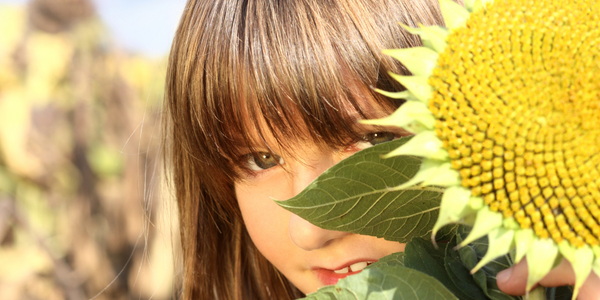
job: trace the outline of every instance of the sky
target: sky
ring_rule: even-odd
[[[147,55],[156,56],[167,54],[179,20],[185,5],[186,0],[95,0],[96,9],[107,26],[119,47],[129,51],[142,53]],[[5,3],[26,3],[28,0],[0,0],[0,4]]]

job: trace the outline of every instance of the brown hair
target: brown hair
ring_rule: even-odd
[[[381,53],[381,49],[417,46],[421,40],[401,29],[399,22],[415,27],[420,23],[428,25],[442,23],[435,0],[213,0],[189,0],[187,4],[172,46],[167,74],[165,116],[167,172],[178,203],[184,265],[182,294],[184,299],[291,299],[303,296],[257,250],[246,231],[234,194],[233,183],[238,178],[240,145],[252,149],[249,127],[260,131],[262,121],[278,142],[285,144],[285,140],[308,139],[331,146],[339,146],[355,134],[346,107],[351,106],[360,113],[360,108],[348,83],[350,77],[382,105],[395,107],[400,104],[374,93],[370,87],[392,90],[402,89],[387,73],[406,73],[401,66]]]

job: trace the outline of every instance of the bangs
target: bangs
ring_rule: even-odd
[[[279,1],[239,1],[234,4],[215,1],[214,5],[183,21],[179,29],[196,35],[173,45],[171,75],[174,79],[171,100],[178,103],[170,107],[184,120],[180,124],[193,124],[182,132],[184,147],[205,164],[217,166],[231,178],[235,178],[239,156],[260,147],[271,148],[266,142],[266,136],[272,137],[280,148],[291,150],[291,142],[308,141],[333,147],[343,146],[350,139],[356,139],[356,118],[372,118],[365,112],[365,101],[391,111],[402,103],[377,94],[373,89],[396,90],[405,89],[388,75],[389,70],[399,74],[409,74],[391,58],[381,55],[381,49],[418,46],[421,42],[401,29],[398,22],[415,26],[417,22],[408,18],[406,5],[410,5],[411,13],[420,4],[411,2],[361,1]],[[436,19],[413,14],[418,21]]]

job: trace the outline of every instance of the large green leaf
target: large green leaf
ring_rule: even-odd
[[[561,287],[547,288],[546,291],[547,299],[552,300],[568,300],[572,299],[573,290],[573,286],[563,286]]]
[[[389,190],[407,181],[419,170],[421,158],[410,156],[399,156],[386,159],[380,157],[405,143],[410,138],[402,138],[394,141],[369,148],[359,152],[342,161],[326,171],[295,197],[284,201],[276,201],[279,205],[318,226],[325,229],[349,232],[380,237],[393,241],[408,242],[414,237],[428,237],[437,218],[442,189],[435,187],[414,187],[396,191]]]
[[[444,266],[448,275],[457,288],[463,291],[467,294],[467,298],[461,298],[464,299],[472,299],[474,300],[489,299],[477,284],[467,268],[462,263],[458,252],[454,248],[457,244],[455,236],[446,246],[445,251]]]
[[[484,292],[490,299],[499,300],[512,300],[521,299],[521,297],[508,295],[501,292],[496,283],[496,274],[512,265],[512,261],[508,255],[504,255],[495,259],[483,267],[472,276]],[[470,270],[481,260],[487,251],[488,245],[487,237],[483,237],[458,250],[459,255],[464,266]],[[457,232],[457,243],[460,243],[468,235],[469,231],[467,227],[461,227]]]
[[[318,300],[354,300],[359,299],[351,290],[343,288],[336,286],[326,286],[321,288],[316,292],[312,293],[308,295],[303,299]]]
[[[404,264],[406,253],[404,252],[398,252],[386,256],[380,259],[376,262],[366,267],[367,268],[377,268],[382,265],[387,266],[395,267],[396,266],[400,266],[404,267],[406,265]]]
[[[337,286],[325,286],[327,287],[320,288],[318,292],[309,295],[308,299],[325,300],[332,300],[339,299],[337,300],[348,299],[356,299],[356,297],[352,291],[348,289]],[[397,252],[383,257],[376,262],[367,266],[364,270],[369,269],[385,267],[404,267],[404,258],[407,254],[403,252]]]
[[[438,280],[455,295],[460,299],[469,299],[469,291],[458,288],[448,274],[444,266],[447,243],[441,245],[436,249],[430,240],[426,240],[417,238],[407,244],[405,250],[406,257],[405,255],[404,263],[406,267],[420,271],[433,277]],[[471,288],[477,288],[474,284]]]
[[[344,299],[359,300],[368,299],[372,300],[383,299],[387,300],[398,299],[407,300],[418,299],[429,300],[458,299],[438,281],[434,278],[421,272],[400,266],[388,266],[382,265],[377,268],[367,268],[355,275],[350,276],[340,280],[335,286],[331,286],[319,289],[317,292],[307,295],[306,299]]]

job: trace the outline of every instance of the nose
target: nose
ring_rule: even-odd
[[[292,242],[294,244],[298,247],[306,251],[310,251],[320,249],[325,247],[336,240],[350,234],[346,232],[327,230],[316,226],[294,214],[291,214],[289,224],[289,235]]]
[[[328,230],[316,226],[294,214],[291,214],[289,222],[289,235],[292,242],[301,249],[308,251],[319,249],[324,247],[336,240],[350,234],[345,232]],[[293,196],[298,194],[316,178],[327,169],[339,161],[332,155],[322,154],[312,158],[310,161],[306,161],[297,164],[291,174]]]

